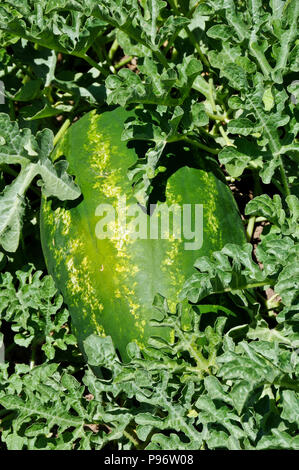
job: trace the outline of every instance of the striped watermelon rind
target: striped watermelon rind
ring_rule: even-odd
[[[127,359],[126,348],[128,342],[135,340],[142,349],[150,335],[167,337],[168,333],[163,329],[150,326],[149,320],[158,316],[152,304],[156,293],[163,295],[173,304],[177,303],[179,293],[185,281],[194,271],[193,264],[197,258],[220,249],[227,243],[244,243],[245,237],[240,215],[229,188],[212,173],[184,166],[168,178],[166,189],[166,202],[157,201],[157,209],[169,204],[203,204],[203,244],[199,250],[185,250],[184,239],[133,239],[129,233],[119,234],[113,239],[99,239],[96,235],[96,227],[99,219],[95,213],[99,204],[110,204],[116,208],[120,197],[125,195],[127,207],[136,206],[136,202],[132,189],[132,184],[127,175],[128,168],[136,162],[137,154],[121,138],[124,123],[130,114],[121,108],[100,114],[92,111],[71,126],[53,152],[53,161],[64,155],[68,160],[70,173],[74,175],[82,193],[82,198],[70,207],[66,204],[57,205],[57,201],[43,198],[41,210],[41,240],[46,263],[71,312],[73,326],[81,348],[85,338],[93,333],[111,336],[123,359]],[[150,215],[144,215],[150,222]]]

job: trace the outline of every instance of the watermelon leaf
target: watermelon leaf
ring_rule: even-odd
[[[293,195],[286,197],[288,211],[283,210],[280,195],[275,195],[272,200],[267,194],[255,198],[248,203],[245,210],[246,215],[263,216],[272,224],[268,234],[263,236],[255,251],[255,255],[259,261],[259,265],[254,261],[252,244],[248,243],[241,245],[228,244],[220,251],[213,253],[212,257],[201,256],[194,265],[199,270],[187,280],[181,293],[181,299],[188,298],[191,302],[196,303],[212,294],[226,292],[233,296],[237,296],[246,307],[252,300],[245,292],[256,287],[266,289],[272,285],[276,294],[280,296],[284,305],[289,308],[297,303],[298,297],[299,274],[298,269],[298,198]]]
[[[54,196],[61,200],[72,200],[77,199],[80,195],[80,190],[69,175],[66,174],[67,166],[66,162],[60,162],[54,165],[50,161],[49,156],[53,148],[53,133],[48,129],[38,132],[34,138],[29,129],[19,129],[17,123],[11,122],[9,118],[6,114],[0,114],[0,120],[1,138],[0,145],[0,165],[20,164],[21,170],[12,183],[6,186],[0,197],[0,243],[5,250],[13,253],[18,247],[23,216],[25,208],[25,195],[28,188],[31,184],[36,176],[41,176],[40,184],[44,193],[48,196]]]

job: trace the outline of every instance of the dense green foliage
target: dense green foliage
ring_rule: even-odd
[[[299,213],[298,190],[298,85],[299,55],[298,32],[299,3],[295,0],[54,0],[2,0],[0,7],[0,193],[0,315],[1,327],[0,342],[6,345],[6,362],[0,365],[0,417],[1,447],[11,449],[117,449],[299,449],[298,327],[298,231]],[[56,206],[76,204],[80,191],[62,158],[54,164],[49,157],[71,123],[95,108],[101,113],[116,106],[135,110],[134,118],[125,124],[121,138],[145,150],[128,173],[136,199],[144,206],[150,202],[157,177],[174,164],[178,146],[198,155],[198,165],[230,184],[245,222],[248,241],[241,246],[231,243],[196,261],[174,307],[174,299],[155,296],[155,306],[159,315],[158,327],[173,329],[171,341],[162,342],[153,336],[142,353],[134,343],[128,347],[129,363],[120,362],[110,338],[91,335],[83,342],[88,364],[84,363],[70,328],[69,313],[46,270],[39,237],[39,208],[42,194],[51,198]]]

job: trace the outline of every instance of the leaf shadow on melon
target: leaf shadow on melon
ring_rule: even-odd
[[[181,168],[187,166],[191,168],[203,170],[207,172],[212,172],[215,176],[217,178],[226,184],[226,181],[223,173],[219,167],[219,164],[215,157],[200,152],[196,149],[191,149],[181,142],[175,142],[167,145],[159,162],[159,167],[165,167],[166,171],[161,171],[151,180],[151,190],[146,209],[148,214],[151,215],[150,210],[151,205],[155,205],[159,202],[166,202],[166,189],[168,179],[177,171]],[[134,148],[135,151],[140,161],[144,160],[144,156],[149,147],[145,142],[137,141],[131,141],[127,144],[129,148]]]
[[[48,197],[47,199],[51,204],[51,208],[54,212],[57,208],[62,208],[66,210],[70,210],[78,206],[84,199],[83,194],[81,194],[76,200],[70,201],[60,201],[58,198],[54,197]]]
[[[147,207],[140,206],[150,217],[153,213],[153,208],[157,203],[166,201],[166,193],[167,183],[170,177],[177,171],[185,166],[196,169],[203,170],[209,173],[213,173],[215,177],[221,181],[227,186],[224,174],[220,168],[217,159],[195,149],[191,149],[181,142],[177,142],[172,144],[168,144],[159,162],[159,166],[166,168],[166,171],[160,172],[153,178],[151,191],[148,202]],[[201,325],[204,330],[208,325],[213,326],[218,316],[223,316],[227,318],[226,327],[225,332],[243,323],[246,324],[250,323],[250,317],[246,309],[241,307],[237,307],[235,302],[230,298],[229,294],[224,293],[219,295],[213,294],[202,300],[197,304],[192,304],[197,314],[201,315]],[[128,145],[133,148],[140,159],[143,158],[146,150],[143,142],[137,141],[131,141]],[[200,314],[200,305],[211,306],[211,307],[219,306],[219,311],[214,313],[213,307],[209,313]],[[227,311],[231,311],[232,315],[227,314],[224,310],[220,310],[222,305]]]
[[[53,196],[47,197],[47,199],[51,204],[51,209],[55,211],[58,207],[63,208],[66,210],[70,210],[78,206],[84,199],[84,197],[82,193],[81,194],[77,199],[73,200],[66,200],[62,201],[57,198]],[[61,155],[59,158],[55,159],[55,163],[56,163],[63,160],[67,160],[67,158],[65,155]],[[71,177],[72,177],[74,182],[76,182],[76,178],[74,174],[69,173]]]

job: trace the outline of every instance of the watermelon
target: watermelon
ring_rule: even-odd
[[[244,243],[245,237],[241,219],[229,188],[212,173],[188,166],[183,166],[169,176],[164,186],[164,195],[148,210],[137,203],[127,171],[136,162],[137,156],[135,148],[120,140],[123,127],[130,114],[121,108],[99,114],[93,110],[72,125],[54,150],[53,162],[64,155],[69,164],[69,172],[73,175],[82,192],[82,197],[72,205],[43,198],[41,210],[41,234],[42,246],[47,266],[70,309],[73,327],[82,349],[84,339],[91,334],[110,335],[121,357],[127,360],[126,345],[134,340],[142,349],[151,335],[166,337],[168,333],[163,328],[150,326],[150,320],[157,317],[158,312],[153,306],[154,297],[158,293],[169,299],[170,306],[174,307],[186,278],[194,272],[193,266],[196,259],[220,249],[227,243]],[[124,213],[128,214],[129,223],[125,224]],[[186,224],[189,220],[188,230],[178,226]],[[168,210],[168,228],[165,219]]]

